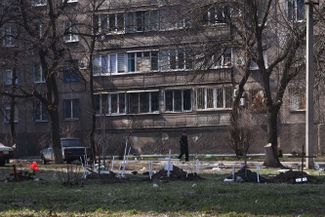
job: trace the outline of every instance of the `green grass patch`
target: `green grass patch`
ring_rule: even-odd
[[[177,181],[159,184],[159,187],[153,187],[152,182],[134,182],[109,184],[89,183],[83,186],[67,187],[58,182],[38,181],[40,182],[31,181],[16,183],[0,183],[0,216],[7,217],[25,216],[31,217],[46,216],[50,217],[61,216],[143,216],[164,216],[164,214],[171,216],[274,216],[317,216],[325,212],[325,196],[325,185],[320,185],[256,184],[245,183],[241,184],[226,184],[221,181],[224,176],[209,175],[206,180],[193,182]]]

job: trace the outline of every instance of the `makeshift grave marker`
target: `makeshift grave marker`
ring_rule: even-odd
[[[153,162],[152,161],[148,161],[148,169],[149,179],[151,180],[152,179],[153,171]]]
[[[259,168],[261,167],[257,165],[256,167],[256,171],[257,175],[256,173],[257,180],[257,183],[260,183],[260,177],[259,172],[261,168]]]
[[[167,171],[167,177],[171,177],[170,176],[171,171],[173,171],[173,165],[171,161],[171,149],[169,149],[169,152],[167,164],[165,166],[165,171]]]
[[[195,173],[198,174],[200,173],[200,168],[201,164],[200,166],[200,161],[197,159],[196,158],[195,165]]]
[[[126,155],[126,153],[128,145],[127,140],[126,142],[124,153],[123,160],[121,163],[120,167],[119,176],[123,178],[124,176],[125,178],[125,170],[126,166],[128,163],[128,158],[130,154],[131,148],[130,146],[128,151]]]
[[[115,157],[114,155],[112,158],[111,167],[111,171],[113,171],[114,165],[115,161],[114,163]]]

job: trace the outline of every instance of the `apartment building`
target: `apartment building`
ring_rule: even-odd
[[[184,132],[188,133],[190,153],[231,153],[228,130],[232,103],[236,86],[240,78],[239,69],[242,63],[241,53],[233,42],[234,36],[227,21],[230,16],[237,16],[228,4],[214,4],[209,1],[200,4],[194,12],[188,13],[182,1],[147,0],[121,1],[105,1],[93,11],[84,9],[90,2],[83,0],[67,0],[69,14],[61,21],[64,28],[64,47],[72,51],[72,57],[62,61],[58,77],[60,100],[59,104],[61,131],[61,136],[73,136],[82,138],[88,144],[91,127],[92,108],[89,86],[89,65],[92,65],[94,84],[94,94],[96,117],[96,140],[108,154],[122,151],[127,140],[138,154],[165,154],[171,148],[173,153],[178,152],[180,135]],[[30,155],[37,154],[39,149],[49,142],[49,117],[46,106],[41,102],[32,98],[16,98],[15,118],[18,148],[21,155]],[[298,151],[301,145],[297,143],[302,137],[304,109],[303,94],[297,90],[284,104],[281,115],[281,123],[283,131],[280,135],[280,141],[285,138],[285,142],[280,142],[280,146],[285,152]],[[44,88],[46,78],[39,62],[32,54],[16,70],[7,63],[1,66],[2,86],[6,90],[13,87],[13,71],[17,71],[16,85]],[[265,116],[263,112],[257,112],[254,121],[254,140],[250,152],[261,153],[266,142]],[[84,49],[87,41],[77,28],[82,28],[81,20],[89,20],[89,17],[79,13],[92,14],[91,21],[95,26],[93,33],[97,34],[94,54],[90,64],[89,55]],[[241,102],[243,106],[258,105],[258,100],[261,95],[261,78],[254,72],[248,82],[247,91]],[[4,25],[3,31],[1,55],[15,55],[17,33],[12,25]],[[299,21],[304,19],[303,0],[286,0],[284,4],[288,19]],[[9,134],[10,97],[2,96],[2,110],[0,117],[3,121],[0,127],[1,140],[5,141]],[[47,10],[47,0],[31,0],[31,10]],[[252,71],[258,70],[257,64],[252,61],[250,67]],[[42,33],[42,25],[38,25],[38,31]],[[267,53],[265,59],[267,64]]]

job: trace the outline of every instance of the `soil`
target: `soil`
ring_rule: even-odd
[[[178,167],[174,166],[173,167],[173,171],[170,171],[170,173],[169,178],[166,170],[162,169],[153,175],[152,178],[154,180],[158,180],[156,179],[163,180],[197,180],[202,179],[198,174],[194,173],[188,173]]]
[[[259,174],[259,179],[260,183],[279,183],[298,184],[315,183],[319,183],[319,181],[316,177],[308,175],[307,173],[299,171],[288,171],[284,173],[283,173],[271,178],[266,178],[260,175]],[[235,171],[236,182],[248,182],[257,183],[257,173],[253,172],[252,171],[248,169],[243,168],[236,172]],[[233,179],[232,175],[227,177],[227,179]]]
[[[319,181],[316,177],[308,175],[307,173],[299,171],[288,171],[284,173],[281,173],[273,178],[271,181],[274,183],[285,183],[294,184],[313,183],[318,183]]]
[[[235,176],[237,181],[240,182],[251,182],[256,183],[258,182],[257,177],[258,177],[256,172],[252,172],[252,171],[248,169],[243,168],[236,172],[235,171]],[[259,176],[259,182],[262,183],[268,182],[268,180],[260,175]],[[233,178],[232,175],[228,177],[227,178],[227,179],[231,179]]]

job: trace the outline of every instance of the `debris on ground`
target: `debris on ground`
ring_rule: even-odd
[[[173,166],[173,168],[168,177],[168,171],[167,171],[164,169],[159,170],[159,171],[152,176],[152,179],[167,180],[195,180],[202,179],[198,174],[194,173],[188,173],[176,166]]]
[[[16,167],[16,165],[13,165],[13,171],[9,176],[6,180],[9,182],[17,182],[30,180],[34,180],[39,181],[39,178],[35,179],[35,172],[39,172],[39,169],[37,163],[33,162],[33,163],[30,167],[31,170],[18,170]]]
[[[246,182],[259,183],[263,183],[268,182],[268,180],[255,172],[253,172],[245,167],[234,173],[234,175],[229,176],[223,181],[228,182]]]
[[[318,179],[317,178],[306,173],[301,171],[290,171],[292,170],[281,173],[273,178],[271,181],[274,183],[283,183],[294,184],[313,183],[317,183],[318,181]]]

